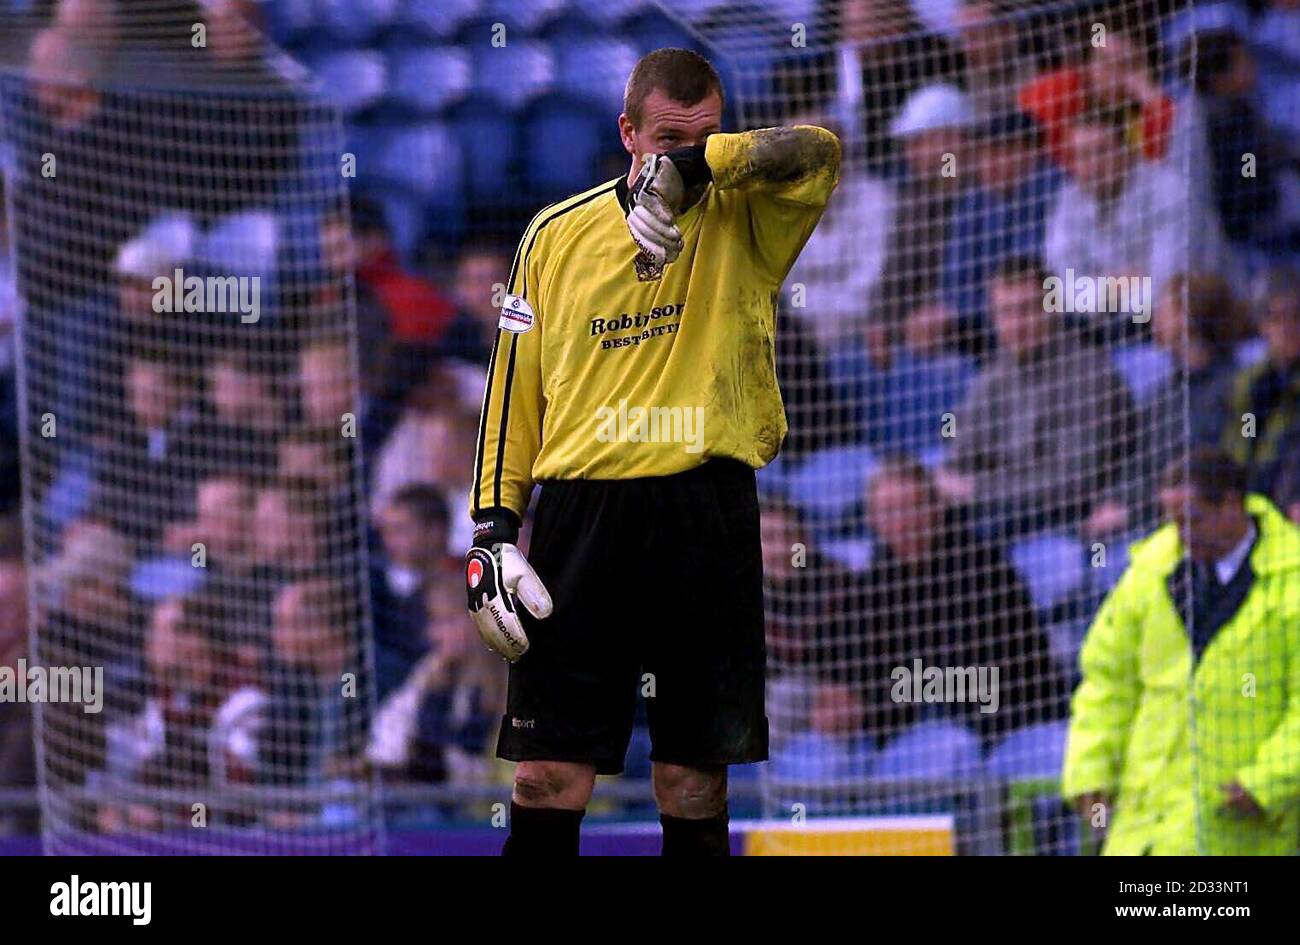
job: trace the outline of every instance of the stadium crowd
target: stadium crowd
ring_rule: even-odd
[[[482,651],[464,614],[459,559],[470,540],[467,506],[484,372],[519,231],[539,205],[622,172],[613,121],[628,56],[665,44],[706,47],[643,3],[459,4],[419,25],[381,21],[377,5],[207,3],[215,38],[195,91],[171,100],[151,86],[93,92],[138,50],[114,56],[113,3],[63,0],[27,47],[26,76],[5,82],[3,119],[17,267],[0,258],[0,499],[0,666],[24,655],[24,612],[35,605],[45,663],[106,665],[109,707],[99,717],[52,705],[45,716],[47,778],[91,789],[77,815],[90,830],[152,829],[189,820],[189,805],[103,799],[130,786],[192,790],[219,784],[315,786],[367,776],[458,785],[504,783],[490,753],[504,700],[504,666]],[[915,770],[907,759],[970,754],[994,760],[1010,735],[1035,726],[1057,771],[1081,632],[1123,566],[1125,545],[1157,524],[1156,476],[1187,445],[1220,443],[1248,468],[1251,484],[1300,522],[1300,9],[1294,2],[1201,4],[1191,12],[1152,2],[1026,4],[1007,0],[841,0],[831,34],[805,56],[749,42],[744,69],[725,71],[757,105],[836,129],[849,150],[839,191],[788,279],[778,322],[778,367],[791,428],[782,456],[761,475],[775,777],[800,781]],[[265,275],[274,288],[255,336],[233,320],[202,325],[155,311],[150,285],[178,268]],[[961,710],[911,744],[934,709],[891,699],[891,668],[912,662],[1012,666],[996,714]],[[312,68],[342,112],[359,167],[346,206],[311,158],[323,121],[287,67],[236,24],[260,12],[274,40]],[[36,601],[26,602],[18,524],[17,402],[13,332],[20,297],[26,304],[30,524],[37,532]],[[1067,274],[1150,279],[1124,312],[1046,310],[1044,285]],[[35,783],[27,708],[0,704],[0,787]],[[813,4],[692,3],[704,36],[763,22]],[[179,132],[200,120],[228,130],[218,145],[249,160],[221,171]],[[525,36],[508,68],[492,60],[484,25],[502,17]],[[48,150],[69,154],[59,197],[46,196],[37,161]],[[349,671],[374,688],[376,715],[335,693]],[[131,146],[176,140],[149,158],[163,185],[140,181]],[[292,825],[323,811],[288,804],[261,817]],[[354,630],[367,614],[374,625],[373,674]],[[349,292],[355,291],[359,344],[345,333]],[[1110,24],[1105,45],[1091,43],[1090,23]],[[646,771],[642,736],[627,773]],[[57,418],[58,437],[39,435],[44,413]],[[1111,561],[1088,567],[1100,542]],[[1196,82],[1183,78],[1195,44]],[[562,140],[568,161],[547,164]],[[256,816],[231,806],[228,823]]]

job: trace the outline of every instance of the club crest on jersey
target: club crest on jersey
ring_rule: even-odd
[[[534,326],[535,314],[525,299],[511,295],[506,295],[503,302],[499,322],[499,329],[517,334],[527,332]]]

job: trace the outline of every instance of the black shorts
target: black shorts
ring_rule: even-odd
[[[510,668],[507,710],[498,741],[497,756],[511,760],[546,760],[591,763],[601,775],[622,772],[639,699],[644,698],[654,761],[690,766],[750,763],[767,759],[768,731],[765,710],[765,644],[757,494],[754,471],[740,462],[714,459],[682,474],[631,480],[571,480],[543,482],[527,556],[554,598],[553,615],[540,622],[519,608],[531,649]]]

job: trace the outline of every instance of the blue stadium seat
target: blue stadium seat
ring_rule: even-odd
[[[1171,355],[1163,349],[1153,344],[1135,344],[1117,348],[1112,353],[1112,363],[1115,369],[1124,379],[1136,403],[1140,405],[1151,398],[1172,375],[1174,367]]]
[[[654,0],[573,0],[574,8],[588,18],[609,31],[620,21],[655,8]]]
[[[389,55],[389,95],[391,99],[425,116],[432,116],[467,95],[471,85],[471,61],[468,51],[454,47],[435,47],[407,49]]]
[[[511,42],[505,47],[495,48],[483,43],[472,47],[472,90],[474,94],[494,101],[511,112],[516,111],[527,102],[551,89],[554,81],[555,67],[553,55],[545,43],[524,40]]]
[[[481,205],[493,205],[508,200],[513,190],[512,171],[517,155],[519,126],[511,116],[490,102],[472,98],[444,113],[447,124],[453,131],[463,152],[466,166],[466,182],[471,203]]]
[[[486,0],[483,17],[502,22],[511,21],[527,33],[537,32],[544,24],[562,15],[569,6],[569,0],[529,0],[525,3],[518,0]]]
[[[522,137],[529,149],[522,167],[527,191],[539,200],[556,199],[589,188],[595,179],[601,157],[608,147],[610,129],[606,118],[589,104],[562,96],[546,96],[533,104],[524,115]]]
[[[1055,778],[1061,774],[1068,728],[1068,721],[1054,721],[1031,725],[1010,733],[990,752],[987,762],[987,771],[991,776],[1003,779]]]
[[[270,0],[264,6],[267,29],[270,36],[281,46],[294,44],[301,38],[312,35],[319,27],[319,8],[316,0]]]
[[[787,481],[790,500],[800,506],[814,520],[827,520],[842,518],[865,500],[867,484],[876,465],[876,460],[870,448],[865,446],[850,446],[821,450],[808,457],[799,469],[789,475]]]
[[[382,150],[375,173],[383,183],[403,187],[435,203],[454,203],[463,190],[464,177],[463,158],[454,134],[442,122],[428,122],[417,125],[393,129],[384,134]]]
[[[387,75],[386,63],[382,54],[373,50],[348,50],[315,58],[307,64],[319,82],[322,94],[348,118],[380,101],[386,91]]]
[[[406,0],[399,21],[404,30],[436,40],[448,41],[457,35],[467,22],[481,15],[486,0]]]
[[[979,738],[962,726],[947,721],[933,720],[919,723],[894,739],[881,750],[876,759],[874,778],[884,780],[968,780],[979,775],[983,769]]]
[[[1017,541],[1010,547],[1009,558],[1027,588],[1035,607],[1045,612],[1084,588],[1087,575],[1084,547],[1076,537],[1065,532],[1049,532]]]
[[[400,13],[400,0],[316,0],[320,7],[322,23],[331,35],[346,45],[363,45],[385,29]]]
[[[668,47],[696,49],[698,44],[694,37],[679,23],[667,16],[658,9],[651,7],[636,10],[628,14],[619,22],[618,31],[634,44],[639,54],[643,55],[655,49]]]
[[[639,59],[636,49],[627,42],[599,39],[573,41],[564,46],[564,55],[557,57],[557,88],[561,93],[590,100],[607,114],[615,117],[621,111],[626,80]]]

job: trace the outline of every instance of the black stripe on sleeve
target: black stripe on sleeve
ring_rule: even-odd
[[[525,249],[522,239],[512,266],[508,288],[513,290],[517,278],[522,284],[522,290],[514,293],[527,300],[527,277],[528,261],[539,234],[550,223],[568,213],[613,190],[617,182],[611,182],[573,203],[555,210],[550,216],[529,226],[534,229]],[[493,489],[493,506],[501,506],[501,493],[510,401],[519,335],[513,334],[504,385],[499,426]],[[480,450],[476,460],[475,509],[481,508],[480,486],[484,460],[483,450],[486,440],[487,422],[498,345],[501,334],[499,330],[489,367],[488,390],[485,396],[480,432]],[[539,220],[546,211],[538,214]]]

